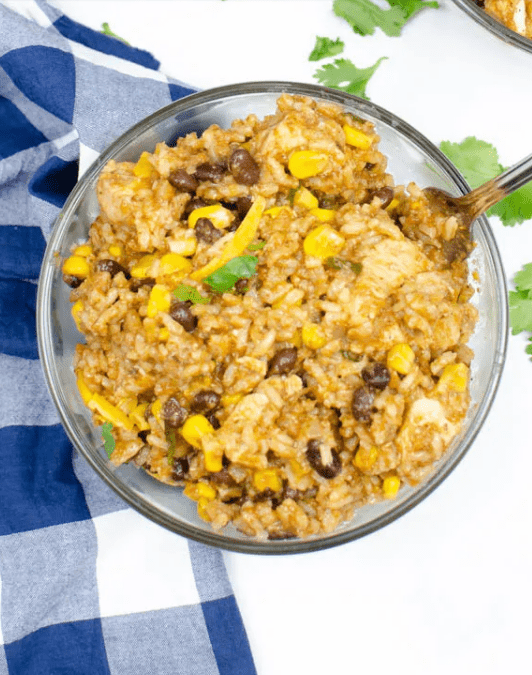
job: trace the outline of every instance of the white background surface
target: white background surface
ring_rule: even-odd
[[[490,418],[464,460],[442,486],[406,516],[379,532],[336,549],[299,556],[259,557],[225,553],[228,570],[244,620],[259,675],[331,674],[412,675],[494,675],[529,672],[532,593],[532,432],[532,363],[524,352],[525,337],[510,337],[507,364]],[[74,19],[99,30],[105,21],[116,34],[153,53],[166,73],[201,89],[250,79],[314,82],[313,74],[322,64],[307,61],[317,35],[343,39],[346,45],[343,55],[362,68],[387,55],[366,89],[371,99],[414,125],[436,144],[443,140],[458,142],[472,134],[497,146],[502,164],[509,165],[532,151],[532,55],[498,41],[447,0],[436,10],[426,10],[414,18],[396,39],[377,31],[373,36],[359,37],[332,12],[332,0],[57,0],[53,3]],[[532,261],[532,222],[505,229],[496,218],[491,220],[509,282],[523,264]]]

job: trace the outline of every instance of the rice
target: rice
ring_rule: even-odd
[[[153,153],[143,153],[136,164],[109,162],[99,178],[98,195],[101,211],[89,230],[89,236],[63,264],[64,279],[72,288],[73,316],[86,342],[77,346],[74,366],[82,399],[93,412],[94,425],[108,423],[115,443],[110,459],[116,466],[131,461],[158,480],[181,489],[197,503],[198,513],[217,530],[231,523],[245,534],[260,538],[305,537],[334,530],[364,504],[395,498],[402,485],[419,483],[443,455],[460,430],[469,405],[469,365],[473,355],[467,344],[477,319],[465,259],[449,261],[445,247],[456,231],[456,219],[432,211],[425,195],[416,185],[394,186],[373,125],[332,104],[281,94],[276,112],[260,121],[254,114],[224,130],[212,125],[199,137],[190,133],[172,147],[160,143]]]

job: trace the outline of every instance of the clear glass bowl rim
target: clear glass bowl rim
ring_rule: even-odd
[[[481,8],[472,0],[453,0],[453,2],[479,24],[488,30],[494,35],[505,42],[532,54],[532,40],[514,31],[498,21]]]
[[[95,458],[94,453],[85,448],[73,429],[57,391],[59,384],[51,343],[50,298],[54,255],[74,213],[92,179],[99,174],[107,162],[139,135],[160,121],[198,105],[222,100],[226,98],[265,93],[280,94],[284,92],[325,99],[343,105],[355,105],[361,116],[365,114],[392,127],[421,150],[440,167],[444,169],[459,191],[464,194],[470,189],[463,177],[443,153],[424,136],[403,120],[387,110],[373,103],[341,91],[316,85],[285,81],[259,81],[227,85],[191,94],[162,108],[140,121],[119,137],[96,159],[73,189],[55,222],[44,255],[37,293],[37,332],[39,355],[46,382],[66,433],[72,443],[104,482],[128,504],[144,516],[175,533],[214,547],[241,553],[274,555],[310,552],[330,548],[363,537],[389,524],[412,509],[430,494],[447,477],[463,458],[480,430],[493,402],[502,373],[506,354],[508,334],[508,310],[506,282],[498,248],[487,219],[483,216],[476,221],[488,243],[488,250],[498,283],[499,314],[496,353],[498,358],[493,362],[486,394],[480,403],[474,419],[462,441],[460,449],[412,495],[395,509],[357,528],[335,532],[322,538],[261,541],[252,538],[238,539],[211,531],[201,530],[184,522],[179,522],[156,509],[153,505],[141,499],[127,486],[117,481],[114,474]]]

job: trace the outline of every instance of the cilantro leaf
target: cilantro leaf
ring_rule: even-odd
[[[366,87],[371,77],[377,69],[381,62],[388,57],[381,57],[374,65],[364,69],[358,69],[349,59],[337,59],[331,64],[326,64],[313,75],[319,82],[325,86],[338,89],[367,100]]]
[[[112,37],[121,41],[127,45],[131,44],[124,39],[120,37],[111,30],[108,23],[104,22],[103,24],[102,22],[102,29],[103,30],[99,31],[105,35]]]
[[[168,445],[167,460],[169,465],[172,464],[176,448],[176,443],[177,443],[175,430],[171,429],[166,431],[166,440]]]
[[[266,240],[261,240],[254,244],[250,244],[248,247],[248,250],[253,251],[259,250],[263,249],[266,244]]]
[[[333,256],[325,259],[325,263],[327,267],[337,270],[344,269],[349,269],[357,275],[361,273],[362,269],[362,264],[358,262],[353,262]]]
[[[440,142],[440,149],[460,171],[466,180],[473,189],[486,182],[503,171],[503,167],[499,162],[498,152],[494,146],[473,136],[469,136],[460,143],[454,143],[447,141]]]
[[[183,302],[189,301],[195,304],[204,304],[209,303],[210,299],[202,296],[196,288],[184,284],[180,284],[174,289],[173,293],[177,298],[179,300]]]
[[[500,163],[497,150],[493,145],[485,141],[469,136],[460,143],[453,143],[445,140],[440,143],[440,149],[451,160],[464,176],[466,180],[473,189],[502,173],[506,169]],[[486,212],[488,216],[495,215],[499,217],[503,225],[512,226],[532,218],[532,182],[530,182],[506,197]]]
[[[522,270],[515,274],[514,279],[514,283],[517,288],[522,291],[527,290],[532,290],[532,262],[524,265]]]
[[[532,182],[531,181],[506,197],[497,204],[488,210],[488,215],[497,215],[505,226],[513,226],[516,224],[520,224],[532,217]]]
[[[244,278],[249,278],[255,274],[258,261],[256,256],[245,255],[234,258],[207,277],[203,280],[215,291],[222,293],[230,290],[239,279]]]
[[[440,5],[435,1],[415,0],[388,0],[389,9],[383,9],[369,0],[334,0],[333,10],[336,15],[346,20],[355,32],[361,35],[373,35],[376,27],[380,27],[386,35],[393,37],[399,36],[404,25],[412,16],[425,7],[436,8]]]
[[[342,52],[344,48],[344,43],[339,37],[335,40],[325,37],[316,36],[316,42],[313,50],[309,56],[309,61],[317,61],[325,58],[334,56]]]
[[[111,432],[113,426],[111,422],[105,422],[102,427],[102,437],[104,441],[104,447],[108,457],[110,457],[115,448],[115,440]]]
[[[509,292],[509,310],[510,322],[512,329],[512,334],[517,334],[524,331],[532,331],[532,291],[522,291],[518,290]]]

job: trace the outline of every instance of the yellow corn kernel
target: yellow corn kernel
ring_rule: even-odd
[[[171,304],[171,292],[164,286],[156,283],[150,291],[146,313],[149,318],[153,318],[160,312],[168,312]]]
[[[286,206],[287,205],[283,205],[281,206],[275,206],[268,209],[264,211],[264,215],[266,215],[270,216],[274,218],[278,217],[280,213],[284,210],[286,210],[289,214],[291,211],[290,207]]]
[[[202,444],[201,439],[205,436],[214,433],[214,429],[213,427],[206,417],[200,414],[196,414],[187,418],[181,430],[181,434],[187,443],[198,449],[202,449]]]
[[[314,209],[318,207],[319,203],[318,199],[305,187],[301,186],[296,192],[294,196],[293,203],[296,206],[309,209]]]
[[[187,271],[191,269],[192,266],[191,261],[181,255],[174,253],[169,253],[161,256],[158,272],[158,276],[163,276],[183,271]]]
[[[237,403],[243,398],[243,394],[231,394],[233,395],[227,394],[229,395],[223,395],[221,398],[221,405],[224,407],[228,407]]]
[[[79,314],[83,309],[83,304],[81,300],[77,300],[73,305],[71,309],[71,313],[74,320],[78,329],[79,331],[80,329],[80,321]]]
[[[150,178],[155,171],[153,166],[149,160],[149,152],[143,152],[134,167],[133,170],[134,175],[140,178]]]
[[[93,250],[91,245],[87,244],[83,244],[75,248],[74,252],[73,250],[73,255],[78,256],[85,257],[89,256],[92,252]]]
[[[197,240],[194,235],[171,241],[170,246],[173,253],[178,254],[182,256],[192,256],[196,252],[197,246]]]
[[[130,273],[132,277],[139,279],[143,279],[148,277],[152,266],[158,256],[151,254],[149,254],[144,256],[131,268]]]
[[[389,205],[384,209],[389,212],[394,210],[398,205],[399,204],[399,200],[395,198],[393,198]]]
[[[394,499],[400,487],[401,482],[399,477],[395,475],[387,476],[383,481],[382,488],[384,496],[388,499]]]
[[[145,413],[148,407],[148,403],[146,402],[137,405],[129,414],[129,416],[134,425],[138,427],[140,431],[148,430],[150,427],[145,417]]]
[[[195,501],[202,499],[206,499],[208,501],[213,501],[216,497],[216,491],[214,487],[206,483],[200,482],[195,483],[188,483],[185,488],[183,492],[187,497]]]
[[[301,335],[303,344],[309,348],[314,350],[319,349],[327,343],[327,339],[322,329],[318,324],[312,323],[305,323],[302,328]]]
[[[197,512],[200,517],[205,521],[210,522],[211,520],[207,510],[207,506],[211,500],[204,497],[200,497],[197,503]]]
[[[170,332],[168,328],[166,327],[162,327],[159,332],[158,337],[159,341],[166,342],[170,337]]]
[[[117,407],[121,410],[128,415],[132,412],[137,405],[137,398],[132,396],[128,396],[130,397],[125,397],[119,400]]]
[[[331,209],[317,208],[312,208],[309,212],[319,220],[326,223],[334,220],[336,211]]]
[[[263,469],[255,472],[253,476],[253,483],[255,488],[260,492],[269,489],[275,492],[279,492],[282,488],[282,481],[277,470],[275,469]]]
[[[303,150],[292,153],[289,159],[288,168],[291,174],[298,179],[303,179],[320,174],[324,170],[328,163],[328,155],[324,153],[310,150]]]
[[[216,472],[221,471],[223,467],[222,460],[222,455],[216,454],[211,451],[205,450],[203,454],[204,454],[204,461],[205,469],[210,472]]]
[[[360,130],[347,124],[343,126],[343,128],[347,144],[361,149],[369,149],[372,144],[372,139],[366,134]]]
[[[160,399],[156,399],[152,404],[150,409],[151,413],[159,423],[162,423],[161,416],[162,406],[162,402]]]
[[[133,424],[129,417],[117,407],[109,402],[102,396],[94,393],[87,406],[92,410],[95,411],[103,418],[107,421],[111,422],[114,426],[118,426],[127,430],[131,430],[133,428]]]
[[[409,345],[405,343],[400,343],[395,345],[388,351],[387,362],[388,367],[395,370],[401,374],[406,375],[411,371],[415,361],[415,353]]]
[[[261,195],[256,198],[248,212],[232,238],[222,251],[220,255],[212,260],[206,265],[190,275],[192,280],[202,280],[234,258],[242,254],[245,250],[253,241],[257,232],[259,225],[265,206],[265,199]]]
[[[340,252],[344,245],[345,239],[329,226],[324,224],[319,226],[311,231],[305,238],[303,245],[306,254],[322,259],[334,256]]]
[[[368,447],[360,447],[357,452],[353,461],[353,464],[362,471],[367,471],[371,469],[375,464],[377,460],[378,456],[378,448],[374,446]]]
[[[72,255],[64,261],[62,269],[63,274],[85,279],[89,275],[90,267],[85,257],[77,255]]]
[[[114,257],[120,257],[122,256],[124,252],[121,246],[117,245],[111,245],[108,250],[110,255]]]
[[[192,229],[196,224],[200,218],[208,218],[217,229],[225,229],[230,225],[234,218],[233,213],[220,204],[214,204],[195,209],[191,212],[188,218],[188,226]]]
[[[443,370],[438,382],[438,390],[444,387],[454,392],[462,393],[466,391],[468,381],[469,371],[468,367],[463,363],[458,363],[454,364],[448,364]]]
[[[84,403],[87,405],[92,398],[92,394],[90,390],[81,375],[78,376],[76,381],[79,392]]]

